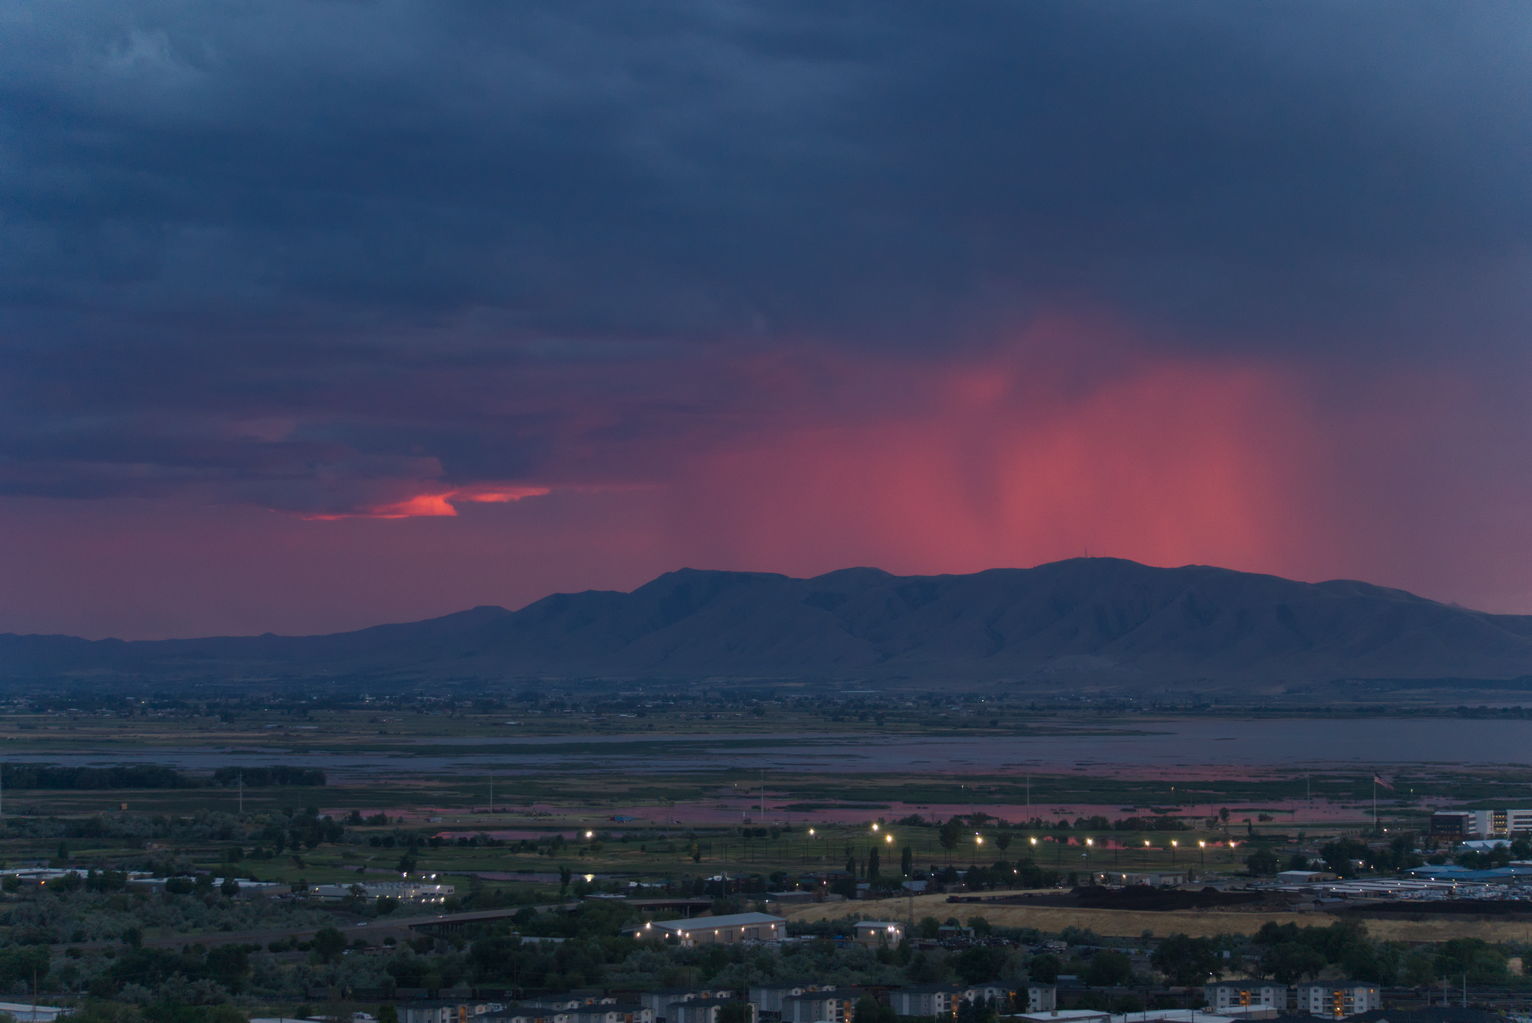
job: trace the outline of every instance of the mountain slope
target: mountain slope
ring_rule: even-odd
[[[0,677],[105,676],[356,676],[603,677],[975,680],[1089,679],[1120,684],[1159,682],[1322,681],[1340,678],[1506,678],[1532,674],[1532,616],[1491,615],[1437,603],[1400,591],[1347,580],[1313,584],[1204,566],[1155,568],[1117,559],[1076,559],[1025,569],[996,569],[969,575],[897,577],[875,569],[849,569],[805,580],[775,574],[684,570],[668,573],[629,593],[602,591],[552,595],[514,612],[487,606],[427,621],[314,637],[261,636],[149,642],[87,641],[66,637],[0,636]]]

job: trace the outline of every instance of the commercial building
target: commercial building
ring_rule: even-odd
[[[1430,822],[1430,831],[1433,836],[1454,839],[1512,838],[1522,835],[1532,835],[1532,809],[1499,809],[1440,811],[1433,813]]]
[[[728,915],[708,916],[649,922],[633,930],[633,937],[640,939],[651,938],[661,940],[672,939],[687,947],[703,944],[730,944],[742,942],[778,942],[786,937],[786,919],[781,917],[753,912]]]
[[[304,894],[312,898],[328,900],[342,900],[355,897],[370,901],[385,897],[404,902],[433,905],[443,903],[455,893],[455,885],[429,882],[400,881],[396,882],[369,882],[349,884],[323,884],[310,886]]]
[[[854,927],[854,938],[857,943],[874,947],[897,947],[904,939],[905,925],[890,921],[864,920],[856,923]]]
[[[1111,1023],[1113,1016],[1105,1011],[1077,1009],[1079,1010],[1055,1010],[1037,1013],[1018,1013],[1001,1017],[1008,1023],[1015,1021],[1019,1023]]]

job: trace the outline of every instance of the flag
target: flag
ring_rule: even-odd
[[[1386,781],[1379,775],[1375,773],[1372,780],[1375,785],[1380,786],[1393,792],[1394,786]]]

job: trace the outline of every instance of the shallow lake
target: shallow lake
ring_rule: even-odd
[[[224,766],[286,764],[321,767],[337,778],[489,771],[507,774],[582,771],[663,772],[744,768],[826,773],[982,773],[1022,769],[1109,772],[1126,767],[1180,773],[1224,766],[1456,764],[1532,766],[1532,722],[1417,718],[1383,719],[1290,718],[1284,719],[1183,718],[1123,720],[1095,725],[1089,734],[884,736],[863,734],[785,735],[604,735],[585,742],[574,736],[420,739],[418,751],[406,743],[390,752],[315,749],[215,748],[203,744],[143,750],[7,751],[6,759],[74,765],[146,762],[201,769]]]

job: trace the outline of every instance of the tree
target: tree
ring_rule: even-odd
[[[994,1023],[998,1018],[998,1011],[992,1000],[987,998],[977,1000],[965,999],[959,1004],[957,1014],[957,1023]]]
[[[995,839],[996,844],[999,850],[1003,853],[1008,849],[1012,842],[1013,838],[1012,834],[1007,830],[1001,830],[996,834]]]
[[[1210,939],[1190,937],[1184,934],[1172,934],[1162,941],[1150,956],[1151,965],[1163,974],[1171,985],[1188,986],[1203,983],[1218,972],[1221,966],[1221,958],[1216,943]]]
[[[938,832],[938,841],[942,848],[947,851],[949,863],[951,859],[951,854],[956,848],[961,838],[963,827],[959,817],[953,816],[941,826]]]
[[[0,951],[0,987],[9,988],[20,982],[32,983],[34,976],[38,983],[42,983],[48,975],[50,964],[50,956],[47,948],[38,946],[14,946]]]
[[[223,895],[231,898],[237,895],[240,890],[240,886],[237,880],[233,876],[229,876],[224,879],[220,886],[220,890]]]
[[[1325,956],[1307,944],[1300,941],[1290,941],[1271,945],[1261,954],[1261,969],[1282,984],[1294,984],[1305,976],[1313,978],[1328,965]]]
[[[1437,947],[1435,968],[1438,975],[1444,977],[1466,976],[1467,983],[1473,985],[1486,985],[1503,983],[1508,975],[1506,957],[1502,951],[1479,938],[1454,938]]]
[[[913,874],[913,848],[909,845],[905,845],[901,851],[900,870],[902,875],[907,877]]]
[[[1400,982],[1407,986],[1415,988],[1430,986],[1437,980],[1434,959],[1425,949],[1418,949],[1409,953],[1402,962],[1399,976]]]
[[[1127,955],[1111,949],[1102,949],[1093,955],[1082,979],[1091,987],[1107,987],[1118,986],[1130,983],[1133,977],[1132,965]]]
[[[1277,874],[1280,864],[1280,860],[1276,853],[1268,848],[1260,848],[1247,857],[1245,861],[1250,874],[1254,876],[1271,876]]]
[[[338,960],[347,943],[343,934],[336,927],[326,927],[319,930],[312,940],[312,948],[319,961],[325,963],[330,963]]]
[[[1323,845],[1320,849],[1320,854],[1331,871],[1343,877],[1354,876],[1357,872],[1356,862],[1364,863],[1371,857],[1371,850],[1366,844],[1354,839],[1340,839]]]
[[[1005,949],[986,946],[973,946],[962,951],[952,960],[952,964],[959,976],[965,983],[974,984],[993,979],[1004,964],[1007,954]]]
[[[244,947],[236,945],[219,945],[209,950],[206,957],[206,969],[209,976],[232,992],[239,992],[250,969],[248,954]]]
[[[880,855],[877,847],[873,846],[869,852],[867,860],[867,870],[866,875],[868,880],[875,881],[879,879],[880,873]]]
[[[384,1004],[378,1010],[376,1014],[378,1023],[399,1023],[398,1015],[396,1007],[392,1004]]]
[[[1027,974],[1031,981],[1040,984],[1055,984],[1061,971],[1061,963],[1057,956],[1050,953],[1043,953],[1032,956],[1026,963]]]
[[[879,1001],[872,994],[865,994],[855,1003],[853,1017],[859,1023],[896,1023],[897,1017],[891,1007]],[[719,1023],[749,1023],[750,1017],[748,1007],[740,1021],[726,1021],[720,1016]]]

